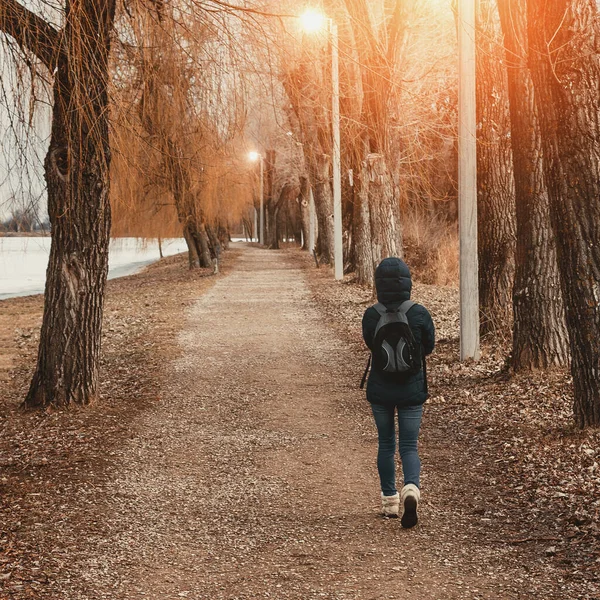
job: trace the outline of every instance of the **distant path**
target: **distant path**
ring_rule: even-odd
[[[232,274],[222,279],[189,310],[180,339],[183,357],[173,362],[171,380],[158,407],[144,415],[116,464],[114,484],[105,492],[110,504],[102,528],[107,537],[86,572],[94,598],[171,600],[176,598],[211,599],[372,599],[513,598],[497,582],[512,580],[499,564],[488,563],[480,550],[473,570],[465,558],[474,551],[459,533],[446,530],[441,544],[435,529],[445,527],[434,506],[444,498],[430,498],[425,488],[422,522],[414,531],[402,531],[399,522],[379,518],[379,493],[375,465],[376,439],[371,426],[363,394],[357,388],[356,359],[342,340],[338,339],[312,301],[304,275],[284,253],[247,247]],[[442,456],[446,451],[442,445],[428,453],[429,480],[435,478],[436,453]]]

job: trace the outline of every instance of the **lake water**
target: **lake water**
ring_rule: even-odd
[[[0,300],[12,297],[43,293],[50,246],[51,237],[0,237]],[[133,274],[160,258],[157,241],[138,238],[117,238],[110,241],[109,252],[109,279]],[[163,256],[167,256],[187,251],[185,239],[162,239]]]

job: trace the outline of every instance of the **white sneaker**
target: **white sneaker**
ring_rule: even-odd
[[[383,516],[390,518],[397,518],[399,515],[400,500],[400,496],[397,492],[394,496],[386,496],[382,494],[382,508]]]
[[[404,486],[401,492],[401,496],[403,511],[401,522],[402,527],[407,528],[413,528],[418,522],[417,510],[420,497],[420,490],[415,484],[409,484]]]

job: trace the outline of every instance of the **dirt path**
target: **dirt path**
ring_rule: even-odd
[[[84,575],[67,598],[156,599],[348,599],[453,598],[460,599],[552,597],[532,595],[531,585],[512,548],[472,544],[444,493],[452,484],[453,458],[442,432],[426,431],[422,448],[425,471],[421,523],[415,530],[403,531],[398,521],[379,518],[379,492],[375,466],[376,436],[363,394],[356,387],[362,364],[314,304],[303,273],[285,252],[269,252],[247,247],[230,275],[220,280],[189,309],[179,340],[184,356],[171,365],[172,376],[159,404],[141,417],[125,446],[115,450],[107,489],[97,491],[101,509],[86,535],[95,550],[81,557],[77,570]]]

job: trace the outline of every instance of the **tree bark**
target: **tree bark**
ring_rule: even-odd
[[[373,254],[373,247],[371,241],[371,220],[369,204],[369,176],[366,161],[362,161],[360,171],[355,172],[354,183],[353,239],[354,243],[354,254],[357,282],[363,285],[374,285],[374,274],[376,263]]]
[[[229,244],[231,240],[230,233],[228,227],[224,226],[220,220],[217,224],[217,239],[220,241],[221,249],[225,251],[229,249]]]
[[[549,200],[543,171],[542,144],[531,76],[527,64],[527,33],[526,6],[519,0],[499,0],[498,4],[505,44],[511,121],[511,138],[515,187],[516,213],[516,231],[515,278],[513,292],[513,308],[514,316],[512,366],[515,371],[546,368],[568,364],[568,341],[556,254],[556,245],[551,225]]]
[[[315,209],[318,225],[318,238],[316,243],[321,262],[328,264],[333,264],[334,250],[333,211],[333,195],[330,180],[330,166],[331,168],[330,156],[322,154],[313,157],[313,161],[309,161],[309,169],[311,180],[313,184],[313,194],[315,205]]]
[[[384,156],[380,154],[373,153],[366,156],[366,174],[368,178],[368,195],[373,259],[376,266],[383,258],[394,256],[400,258],[403,254],[402,247],[401,228],[398,219],[398,207],[394,207],[397,202],[394,194],[393,185]]]
[[[195,230],[194,236],[197,245],[200,262],[200,266],[203,268],[208,268],[212,266],[212,258],[210,248],[210,239],[204,223],[200,221]]]
[[[0,0],[0,30],[11,36],[19,45],[21,49],[34,55],[44,64],[51,74],[57,65],[59,60],[66,58],[62,54],[65,48],[61,46],[59,32],[40,16],[32,12],[15,0]],[[109,4],[106,10],[111,10]]]
[[[318,235],[315,243],[317,253],[323,263],[332,264],[334,255],[333,218],[333,199],[331,169],[332,136],[329,117],[318,94],[322,88],[313,79],[323,75],[320,62],[318,73],[311,73],[309,63],[310,57],[304,56],[300,66],[288,75],[284,80],[284,85],[300,130],[308,175],[312,188],[318,227]]]
[[[190,270],[200,267],[200,260],[197,246],[192,227],[187,223],[183,228],[183,233],[186,244],[188,248],[188,260]]]
[[[551,217],[557,243],[557,253],[571,349],[575,401],[574,406],[575,420],[580,427],[600,425],[600,123],[598,116],[600,112],[600,24],[596,0],[528,0],[529,59],[535,90],[544,154],[544,167],[550,201]]]
[[[221,243],[213,227],[205,223],[204,228],[208,237],[210,251],[213,258],[220,256],[222,248]]]
[[[308,246],[309,244],[310,234],[309,230],[310,226],[310,183],[307,176],[304,175],[300,177],[300,194],[298,199],[300,212],[300,222],[303,242],[301,250],[309,250]]]
[[[272,249],[279,249],[277,225],[278,212],[277,203],[270,199],[265,205],[265,247]]]
[[[280,249],[281,233],[279,224],[280,212],[280,207],[278,202],[273,208],[272,213],[272,242],[269,247],[276,250]]]
[[[357,195],[358,203],[357,217],[360,224],[353,230],[359,235],[355,239],[355,253],[357,277],[359,281],[373,283],[373,267],[367,260],[367,245],[372,247],[372,262],[376,266],[383,257],[403,255],[399,201],[388,169],[386,156],[389,121],[389,99],[396,55],[405,25],[403,3],[399,0],[391,3],[385,26],[379,28],[373,21],[367,0],[344,0],[349,14],[360,68],[361,79],[356,96],[361,101],[359,135],[354,143],[357,164],[353,164],[354,172],[360,172],[360,189]],[[368,216],[370,223],[367,229],[364,219]],[[366,211],[365,197],[369,205]]]
[[[506,68],[502,61],[498,18],[492,0],[479,0],[477,16],[477,154],[479,289],[481,334],[495,333],[508,337],[512,329],[512,292],[514,276],[514,257],[516,240],[513,167],[511,150],[509,105],[507,89]]]
[[[36,369],[25,402],[27,407],[64,406],[74,403],[87,405],[97,397],[97,393],[105,283],[108,270],[108,253],[110,226],[109,180],[110,157],[108,115],[108,59],[115,8],[114,0],[86,0],[72,9],[70,1],[66,3],[65,27],[60,36],[61,44],[53,88],[54,101],[50,145],[45,161],[45,175],[48,192],[48,210],[53,233],[46,280],[44,311]]]

